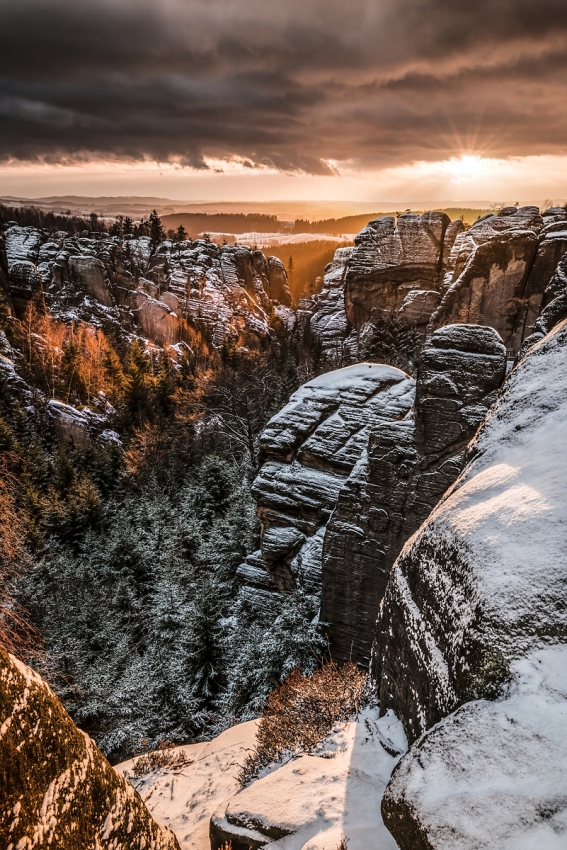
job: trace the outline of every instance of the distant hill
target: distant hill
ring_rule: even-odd
[[[164,230],[176,230],[182,224],[192,239],[199,234],[205,232],[236,234],[252,232],[267,233],[277,233],[282,229],[276,215],[252,213],[248,214],[234,213],[220,213],[216,214],[200,213],[178,213],[161,217]]]

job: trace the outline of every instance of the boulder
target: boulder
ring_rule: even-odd
[[[261,436],[260,444],[262,465],[252,489],[262,527],[262,553],[265,565],[279,589],[287,590],[301,583],[313,592],[320,593],[321,555],[324,529],[333,510],[341,487],[364,451],[372,425],[402,418],[409,412],[414,399],[414,380],[398,369],[372,364],[359,364],[322,375],[306,384],[293,394],[288,404],[269,422]]]
[[[505,376],[506,359],[504,346],[494,330],[482,327],[457,325],[440,329],[431,338],[423,352],[416,381],[414,410],[394,421],[374,423],[370,429],[368,442],[338,494],[336,506],[326,527],[322,559],[321,619],[325,624],[331,652],[334,658],[341,661],[351,658],[364,667],[369,666],[377,615],[392,566],[407,539],[414,533],[461,471],[465,448],[483,419]]]
[[[56,400],[49,400],[47,407],[47,411],[53,425],[57,439],[61,442],[76,447],[86,447],[90,441],[90,432],[89,421],[86,415],[72,406]]]
[[[116,773],[88,736],[77,728],[48,686],[38,675],[0,647],[0,845],[7,850],[51,847],[63,850],[112,850],[119,847],[130,850],[179,850],[179,845],[171,830],[156,823],[133,787]]]
[[[480,700],[468,703],[446,718],[419,739],[398,766],[385,792],[381,806],[384,820],[401,850],[516,850],[520,848],[561,848],[567,845],[567,746],[565,734],[565,714],[567,710],[567,645],[558,645],[537,651],[511,664],[512,682],[503,698],[495,702]]]

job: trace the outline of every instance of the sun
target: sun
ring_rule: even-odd
[[[463,155],[459,157],[453,157],[444,163],[446,173],[450,176],[452,182],[457,184],[468,183],[474,183],[485,177],[490,170],[493,164],[491,160],[477,155]]]

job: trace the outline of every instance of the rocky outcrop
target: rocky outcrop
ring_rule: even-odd
[[[381,422],[389,423],[405,418],[413,403],[415,382],[399,369],[371,364],[361,364],[322,375],[306,384],[292,396],[289,402],[268,424],[261,438],[261,457],[263,464],[251,490],[258,504],[257,510],[262,526],[262,558],[269,573],[279,590],[288,590],[300,584],[310,593],[319,594],[321,585],[321,557],[325,528],[345,480],[364,452],[371,429]]]
[[[563,321],[531,349],[509,376],[500,397],[469,450],[469,464],[447,496],[403,550],[392,571],[381,613],[381,667],[380,696],[382,710],[394,709],[402,719],[411,742],[422,733],[396,773],[383,805],[388,824],[401,848],[516,847],[529,836],[546,847],[545,836],[566,835],[565,804],[567,793],[562,727],[566,704],[565,656],[567,641],[564,504],[567,497],[563,447],[567,397],[567,321]]]
[[[179,845],[172,832],[156,823],[133,787],[115,772],[90,738],[76,727],[48,686],[37,674],[0,648],[0,845],[7,849],[56,847],[62,850],[112,850],[118,847],[128,850],[179,850]]]
[[[498,401],[468,452],[474,458],[446,499],[441,502],[417,536],[405,546],[391,574],[381,613],[380,686],[381,705],[400,713],[412,740],[462,703],[498,692],[512,659],[567,632],[567,619],[563,609],[562,548],[565,544],[560,517],[564,486],[556,457],[562,437],[556,424],[565,412],[563,373],[567,354],[567,326],[564,322],[533,350],[510,374]]]
[[[421,737],[395,772],[383,798],[382,811],[385,822],[401,850],[512,850],[521,847],[560,848],[567,842],[567,751],[564,729],[567,700],[567,646],[561,645],[538,651],[511,665],[513,681],[504,698],[494,702],[482,700],[468,703]]]
[[[505,349],[497,334],[490,328],[457,325],[444,328],[435,333],[424,350],[417,376],[414,410],[400,421],[376,423],[371,428],[367,445],[339,493],[336,506],[325,531],[322,561],[321,619],[325,623],[333,657],[340,661],[350,658],[368,667],[380,601],[384,594],[392,566],[406,540],[414,533],[461,471],[465,449],[493,401],[505,375],[506,364]]]
[[[461,220],[450,222],[443,213],[408,214],[374,220],[356,237],[354,249],[340,249],[325,276],[322,289],[310,310],[310,329],[327,357],[339,351],[342,357],[357,359],[359,347],[375,320],[396,320],[403,326],[414,327],[425,336],[446,324],[465,323],[492,326],[501,336],[507,348],[517,354],[524,339],[531,334],[540,311],[542,296],[567,248],[567,211],[563,208],[552,208],[541,214],[536,207],[509,207],[494,215],[485,216],[467,230]]]
[[[159,344],[176,344],[187,336],[183,319],[199,329],[213,345],[219,348],[228,340],[254,348],[272,336],[270,318],[273,308],[291,333],[295,320],[289,308],[291,301],[284,265],[274,256],[266,259],[262,253],[243,246],[220,246],[205,240],[177,243],[166,241],[153,250],[149,238],[120,237],[86,231],[77,236],[61,232],[53,234],[12,224],[5,231],[9,286],[16,311],[22,315],[31,300],[44,303],[54,317],[67,321],[80,319],[99,325],[109,323],[142,335]]]
[[[488,216],[478,221],[467,231],[459,235],[454,244],[444,284],[445,293],[439,307],[432,316],[429,327],[430,331],[445,324],[459,322],[487,325],[498,331],[507,347],[517,353],[525,336],[529,334],[538,315],[543,294],[555,270],[557,263],[567,248],[567,213],[565,223],[556,221],[556,215],[542,217],[536,207],[510,208],[502,209],[498,215]]]
[[[567,317],[567,256],[563,256],[558,265],[549,285],[545,291],[541,304],[542,310],[534,326],[532,334],[526,339],[520,352],[521,356],[525,355],[533,345],[542,339],[560,322]]]
[[[397,217],[387,216],[372,221],[356,238],[346,277],[345,298],[345,309],[350,324],[358,330],[371,318],[375,311],[382,315],[391,315],[400,308],[408,292],[412,290],[436,290],[440,286],[443,263],[445,235],[450,224],[449,216],[439,212],[427,212],[422,215],[406,214]]]

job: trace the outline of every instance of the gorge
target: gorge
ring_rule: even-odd
[[[147,458],[164,467],[163,433],[179,447],[179,418],[191,421],[191,440],[179,450],[178,485],[171,506],[124,519],[125,535],[116,545],[122,574],[111,616],[113,631],[101,638],[88,623],[89,662],[95,664],[120,637],[121,620],[156,611],[156,633],[174,635],[150,670],[171,733],[208,737],[257,714],[273,681],[326,646],[336,662],[352,660],[368,671],[381,716],[375,743],[395,714],[410,749],[394,748],[383,777],[382,819],[401,850],[533,846],[559,847],[567,834],[564,751],[560,730],[565,701],[565,564],[563,432],[567,343],[567,212],[558,206],[547,209],[505,207],[468,228],[438,212],[375,219],[327,266],[320,293],[292,307],[283,264],[245,246],[218,246],[205,240],[152,243],[150,237],[49,233],[9,222],[0,239],[0,279],[4,320],[0,367],[13,435],[39,434],[62,467],[65,451],[104,493],[103,460],[84,460],[96,449],[107,466],[123,453],[135,479],[134,504],[146,485],[157,500],[166,486],[152,467],[144,480]],[[105,803],[84,846],[169,847],[177,846],[174,836],[154,822],[131,787],[117,778],[92,741],[81,733],[37,674],[4,653],[0,742],[4,764],[16,763],[23,783],[0,828],[11,849],[40,846],[48,820],[45,800],[63,813],[81,803],[82,783],[100,782]],[[62,356],[54,372],[44,316],[61,326],[104,332],[124,362],[123,390],[75,389]],[[261,794],[231,789],[221,803],[213,846],[294,848],[292,829],[272,823]],[[114,760],[130,755],[134,734],[160,740],[159,719],[125,721],[97,691],[87,709],[57,677],[54,685],[77,720]],[[10,719],[18,715],[29,728],[63,728],[82,758],[79,768],[61,760],[57,775],[37,776],[37,787],[28,788],[33,760],[55,745],[46,732],[33,751],[19,747]],[[68,572],[82,562],[86,577],[101,569],[99,614],[112,581],[95,548],[96,527],[59,544]],[[184,694],[169,695],[202,646],[181,622],[191,617],[232,666],[215,679],[218,658],[200,656]],[[151,386],[158,397],[170,375],[179,385],[163,401],[174,407],[173,419],[144,423],[140,386]],[[62,629],[56,655],[69,677],[114,675],[75,656],[71,636]],[[203,453],[210,430],[243,452],[239,477]],[[124,647],[120,662],[135,717],[137,692],[150,674],[130,672],[134,645],[140,666],[150,639]],[[39,545],[41,564],[22,597],[36,617],[53,579]],[[123,555],[133,548],[132,528],[149,542],[153,527],[177,529],[150,542],[161,572]],[[385,364],[366,360],[385,327],[412,344]],[[55,813],[51,834],[67,848],[74,828]],[[26,344],[50,379],[34,386]],[[172,706],[182,714],[203,717],[199,729],[181,726]],[[252,495],[260,533],[239,529],[242,517],[252,516]],[[120,510],[124,477],[109,498],[111,518]],[[191,576],[190,594],[177,613],[171,606]],[[280,351],[274,371],[261,371],[261,358]],[[522,779],[525,765],[544,765],[531,783]],[[273,382],[272,407],[254,407]],[[261,648],[275,660],[259,676]],[[140,378],[134,369],[144,356],[150,364]],[[233,383],[246,380],[245,405]],[[206,605],[217,593],[221,602],[212,614]]]

